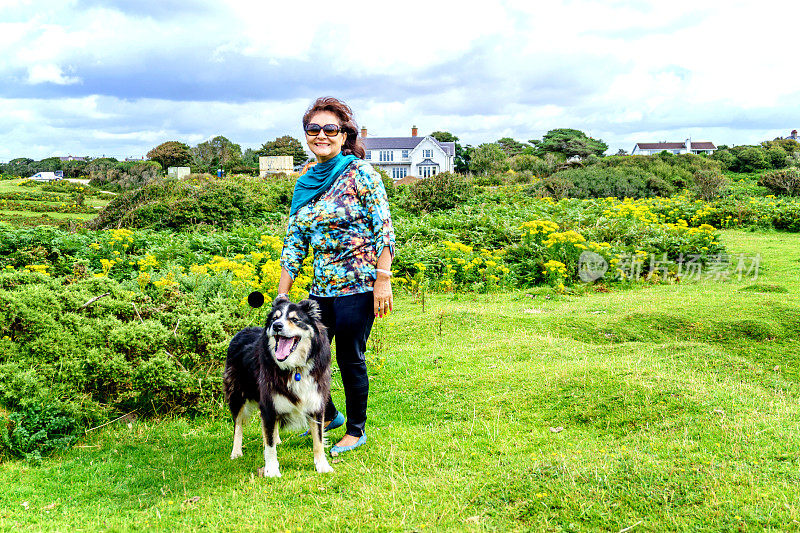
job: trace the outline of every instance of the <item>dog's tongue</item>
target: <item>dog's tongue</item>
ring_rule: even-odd
[[[278,345],[276,351],[276,358],[281,361],[285,360],[289,355],[294,342],[294,338],[279,337],[278,338]]]

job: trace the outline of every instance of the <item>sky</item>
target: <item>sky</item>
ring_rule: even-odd
[[[333,95],[347,102],[370,136],[409,136],[412,125],[422,134],[447,130],[473,146],[508,136],[523,141],[540,138],[552,128],[577,128],[608,143],[610,154],[621,148],[630,151],[636,142],[709,140],[721,145],[755,144],[800,129],[799,2],[721,0],[685,2],[550,0],[485,0],[470,8],[468,2],[405,0],[401,2],[292,2],[216,0],[0,0],[0,160],[71,155],[141,157],[161,142],[176,140],[193,146],[220,134],[248,149],[287,134],[302,140],[301,116],[316,96]]]

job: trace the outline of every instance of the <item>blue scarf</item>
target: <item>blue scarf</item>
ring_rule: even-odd
[[[319,163],[309,169],[306,173],[299,177],[295,185],[290,213],[290,216],[293,215],[301,208],[326,192],[336,179],[351,162],[358,158],[353,155],[343,155],[341,152],[331,159],[323,163]]]

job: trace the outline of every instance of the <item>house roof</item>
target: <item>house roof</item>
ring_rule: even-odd
[[[684,149],[686,148],[686,142],[658,142],[654,143],[637,143],[638,149],[649,150],[661,150]],[[716,150],[716,147],[713,142],[705,141],[691,141],[691,150]]]
[[[686,142],[657,142],[655,143],[637,143],[637,146],[641,149],[645,149],[649,150],[656,149],[666,150],[673,149],[686,149]]]
[[[432,166],[436,166],[437,164],[429,158],[426,158],[421,162],[417,165],[423,166],[425,165]]]
[[[418,144],[428,137],[368,137],[362,139],[364,145],[367,150],[378,150],[382,149],[389,150],[407,149],[411,150],[417,147]],[[439,145],[449,157],[455,155],[455,142],[440,142],[431,136],[431,140]]]
[[[701,142],[695,142],[691,142],[691,146],[693,150],[697,149],[698,150],[716,150],[716,147],[713,142],[709,142],[705,141]]]

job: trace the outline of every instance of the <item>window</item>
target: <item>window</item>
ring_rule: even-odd
[[[365,160],[371,160],[371,151],[367,150],[365,153]]]
[[[419,177],[426,178],[433,176],[437,173],[438,166],[430,165],[419,165],[418,168]]]
[[[393,161],[393,151],[389,150],[381,150],[379,154],[379,160],[382,162],[389,162]]]
[[[393,167],[392,170],[392,178],[396,180],[401,179],[407,176],[407,167]]]
[[[433,150],[431,149],[427,149],[423,150],[423,157],[426,158],[432,158],[433,156]]]
[[[403,151],[402,149],[402,158],[407,159],[409,156],[409,151],[408,149],[404,149]]]

